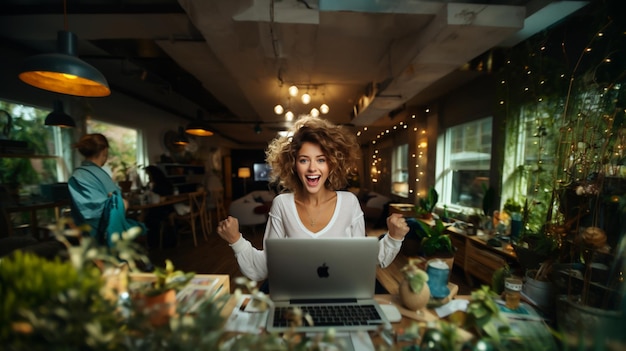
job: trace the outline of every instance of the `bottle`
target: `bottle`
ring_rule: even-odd
[[[522,280],[518,277],[513,276],[505,278],[505,305],[508,309],[515,310],[519,308],[521,296],[522,284]]]

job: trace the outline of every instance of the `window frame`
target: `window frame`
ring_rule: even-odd
[[[390,190],[391,194],[404,198],[409,198],[409,185],[408,181],[409,177],[409,160],[408,156],[409,154],[409,143],[404,143],[394,147],[392,154],[392,158],[391,186]]]
[[[436,156],[438,161],[435,164],[435,188],[439,194],[439,207],[442,207],[445,203],[448,210],[460,213],[470,213],[480,208],[461,205],[457,203],[452,204],[453,182],[454,179],[453,174],[455,170],[453,163],[455,162],[449,151],[456,145],[463,145],[465,141],[453,140],[453,136],[458,130],[458,128],[466,128],[471,125],[475,125],[477,129],[476,136],[478,139],[476,146],[481,152],[486,144],[483,142],[486,134],[484,127],[487,123],[491,124],[489,153],[484,153],[490,157],[480,160],[480,155],[476,153],[476,159],[481,165],[481,169],[471,169],[461,168],[467,170],[491,171],[491,160],[493,156],[493,125],[494,121],[493,116],[487,116],[447,128],[437,139]],[[462,138],[468,138],[464,134]]]

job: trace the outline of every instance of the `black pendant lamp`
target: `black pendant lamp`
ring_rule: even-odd
[[[47,116],[45,120],[45,125],[49,126],[70,127],[76,127],[75,120],[74,122],[73,118],[64,112],[63,103],[59,100],[54,101],[54,110],[49,114]]]
[[[105,78],[97,69],[76,56],[76,46],[77,38],[75,34],[67,31],[58,31],[57,36],[57,53],[43,54],[30,57],[24,60],[19,78],[26,83],[38,88],[63,94],[87,97],[102,97],[110,95],[111,91]]]
[[[202,111],[198,109],[197,114],[197,118],[193,121],[188,124],[185,130],[186,133],[197,136],[211,136],[215,134],[211,129],[208,122],[204,120]]]
[[[174,145],[184,146],[188,144],[189,144],[189,140],[187,136],[185,134],[183,127],[179,127],[178,132],[178,134],[174,137],[172,141]]]

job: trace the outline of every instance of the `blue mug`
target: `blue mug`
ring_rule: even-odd
[[[450,293],[448,286],[449,268],[447,264],[443,260],[439,259],[435,259],[428,262],[426,272],[429,278],[428,281],[428,285],[430,289],[431,295],[434,298],[441,299],[447,297]]]

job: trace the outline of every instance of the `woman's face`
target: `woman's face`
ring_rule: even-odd
[[[297,154],[296,159],[296,167],[297,175],[303,185],[305,190],[310,193],[316,193],[323,189],[329,174],[329,169],[326,157],[322,151],[319,145],[309,142],[304,142]]]

